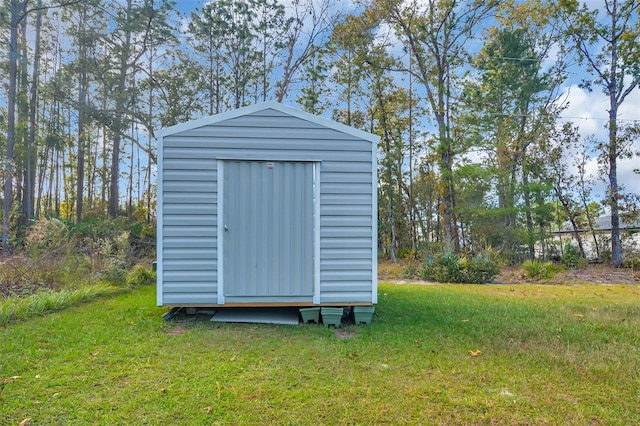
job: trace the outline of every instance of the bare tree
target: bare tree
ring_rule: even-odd
[[[338,21],[339,14],[332,12],[334,4],[333,0],[323,0],[316,5],[313,0],[294,0],[292,4],[292,21],[288,32],[284,38],[284,55],[282,73],[276,84],[276,102],[282,102],[287,95],[293,82],[296,73],[309,57],[313,55],[316,48],[323,40],[324,36],[329,34]]]

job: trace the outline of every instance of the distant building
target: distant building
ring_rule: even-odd
[[[611,250],[611,215],[600,216],[595,220],[593,232],[588,227],[579,229],[577,234],[580,236],[585,253],[587,260],[594,260],[598,259],[598,251],[600,254],[600,259],[608,257]],[[640,254],[640,214],[636,217],[631,219],[621,216],[620,225],[620,230],[623,252],[623,256],[627,257],[632,254]],[[576,238],[576,233],[570,223],[566,222],[559,230],[552,231],[553,241],[558,243],[558,251],[562,252],[564,247],[568,244],[571,244],[578,248],[578,242]]]

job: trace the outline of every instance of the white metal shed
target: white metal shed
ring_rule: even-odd
[[[377,136],[273,102],[267,102],[162,129],[158,135],[158,154],[157,305],[162,306],[335,306],[370,305],[377,302],[377,183],[376,170]]]

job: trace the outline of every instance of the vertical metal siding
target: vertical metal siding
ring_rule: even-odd
[[[242,298],[255,297],[272,301],[313,300],[313,163],[239,161],[226,161],[224,165],[224,251],[224,295],[227,302]]]

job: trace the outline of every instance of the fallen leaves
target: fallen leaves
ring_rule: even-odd
[[[25,426],[29,424],[31,422],[32,418],[26,418],[18,424],[20,425],[18,426]]]
[[[0,380],[0,385],[4,385],[15,381],[21,379],[21,376],[14,376]]]
[[[500,396],[504,396],[511,397],[515,396],[513,392],[506,388],[502,388],[500,392],[499,393]]]
[[[482,353],[481,350],[468,350],[469,354],[473,357],[475,357],[481,354]]]
[[[1,395],[6,385],[20,379],[22,377],[20,376],[13,376],[8,378],[0,380],[0,395]]]

